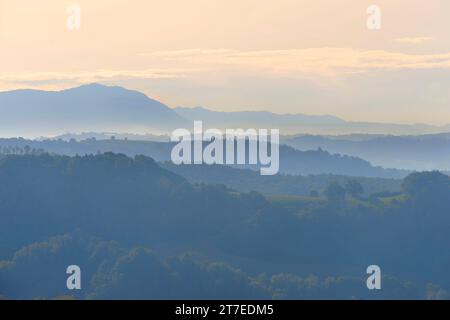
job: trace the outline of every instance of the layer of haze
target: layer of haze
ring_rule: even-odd
[[[450,0],[378,0],[376,4],[381,8],[381,30],[370,30],[366,27],[367,9],[374,2],[362,0],[213,0],[129,0],[0,0],[0,91],[21,88],[57,90],[91,82],[119,85],[139,90],[171,106],[203,106],[217,110],[268,110],[279,113],[333,114],[349,120],[359,120],[406,123],[427,122],[433,124],[450,123]],[[69,31],[66,24],[68,5],[79,5],[81,9],[81,30]]]

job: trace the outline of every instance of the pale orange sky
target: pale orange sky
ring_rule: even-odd
[[[30,88],[55,90],[92,82],[119,85],[139,90],[172,106],[203,106],[218,110],[267,110],[292,113],[333,114],[347,119],[390,122],[427,122],[437,124],[450,123],[450,0],[384,0],[376,1],[354,0],[169,0],[163,1],[145,0],[0,0],[0,90]],[[79,5],[81,9],[81,30],[69,31],[66,26],[68,5]],[[367,30],[367,6],[377,4],[381,10],[381,30]]]

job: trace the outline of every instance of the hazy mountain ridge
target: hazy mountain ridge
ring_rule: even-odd
[[[450,161],[450,141],[445,134],[430,134],[416,137],[385,136],[390,132],[414,134],[425,132],[442,131],[448,127],[435,127],[427,125],[405,125],[349,122],[329,115],[277,114],[265,111],[218,112],[199,107],[195,108],[171,108],[139,92],[119,87],[111,87],[98,84],[92,84],[61,91],[18,90],[0,93],[0,135],[26,136],[34,133],[38,136],[47,136],[56,135],[62,132],[86,132],[82,134],[67,134],[58,137],[69,140],[74,138],[80,140],[92,137],[103,139],[116,135],[118,139],[164,141],[169,141],[168,135],[174,128],[184,128],[192,130],[194,120],[203,120],[205,129],[209,127],[228,128],[281,128],[282,142],[303,151],[322,149],[329,151],[330,155],[326,156],[318,151],[311,153],[303,153],[302,160],[321,157],[322,161],[329,156],[333,159],[334,163],[330,162],[316,170],[321,161],[317,162],[299,163],[282,156],[282,172],[293,174],[319,174],[324,173],[348,175],[352,173],[350,169],[335,171],[343,163],[352,161],[355,167],[353,175],[392,177],[399,178],[405,175],[391,174],[385,175],[386,171],[371,168],[370,164],[352,158],[362,158],[380,167],[416,170],[424,170],[435,169],[448,170]],[[143,153],[162,161],[168,160],[166,146],[161,148],[166,149],[164,157],[159,153],[148,153],[134,142],[127,145],[124,153],[133,155]],[[322,132],[335,134],[345,132],[346,136],[333,137],[295,136],[285,137],[290,133],[297,133],[303,131],[309,133]],[[69,147],[64,149],[63,154],[73,154]],[[283,146],[284,154],[293,154],[290,150]],[[103,151],[121,152],[121,148]],[[334,157],[336,153],[349,156]],[[155,132],[163,134],[157,136]]]
[[[145,141],[162,142],[169,142],[170,138],[168,135],[142,134],[127,133],[107,132],[84,132],[80,133],[67,133],[59,135],[52,137],[41,137],[37,139],[43,141],[51,139],[52,140],[60,140],[69,141],[73,139],[77,141],[81,141],[89,139],[104,140],[114,139],[125,140]]]
[[[0,92],[0,136],[44,136],[57,135],[63,132],[128,132],[133,134],[140,133],[168,133],[177,128],[191,128],[193,120],[202,120],[206,128],[279,128],[282,134],[352,134],[356,133],[369,134],[426,134],[450,131],[450,125],[442,126],[435,126],[423,124],[403,124],[360,122],[349,121],[330,115],[280,114],[264,111],[219,112],[200,107],[192,108],[172,108],[137,91],[97,84],[91,84],[60,91],[19,90]]]
[[[411,170],[444,170],[448,171],[450,168],[450,133],[442,133],[440,134],[434,134],[415,136],[370,135],[321,136],[311,135],[302,135],[283,137],[282,142],[299,150],[308,150],[320,148],[324,149],[332,153],[340,153],[363,158],[375,165],[386,166]]]
[[[187,125],[186,121],[171,109],[158,101],[152,99],[137,91],[128,90],[121,87],[110,87],[97,84],[90,84],[66,90],[58,91],[20,90],[5,92],[0,92],[0,133],[7,135],[15,134],[19,136],[24,135],[45,135],[70,131],[74,132],[89,131],[128,131],[163,132]]]
[[[438,126],[423,124],[403,124],[387,123],[365,122],[347,121],[334,116],[328,115],[284,114],[278,114],[266,111],[253,111],[231,112],[213,111],[203,107],[197,107],[191,108],[179,107],[174,109],[179,115],[191,121],[198,120],[203,120],[206,126],[221,128],[227,127],[234,128],[238,127],[249,128],[279,128],[282,134],[319,134],[323,135],[332,134],[353,134],[357,133],[368,134],[391,134],[400,135],[437,133],[450,131],[450,125]]]
[[[394,135],[368,134],[328,135],[285,135],[280,137],[281,143],[302,151],[323,149],[333,154],[341,154],[365,159],[375,166],[411,170],[433,170],[450,171],[450,133],[440,133],[438,134],[393,136]],[[168,142],[171,138],[167,135],[142,135],[122,133],[93,133],[69,134],[60,135],[53,138],[67,140],[74,139],[78,141],[94,138],[98,140],[108,140],[112,138],[145,141]]]
[[[317,150],[301,151],[285,145],[280,145],[280,173],[295,175],[324,174],[329,174],[368,177],[387,178],[403,178],[410,172],[405,170],[389,169],[373,166],[367,161],[357,157],[353,157],[339,154],[332,154],[323,150]],[[94,154],[106,152],[112,152],[125,154],[129,156],[142,155],[150,156],[158,161],[171,161],[171,152],[175,143],[147,141],[121,140],[115,139],[102,140],[90,139],[80,141],[48,140],[0,139],[0,150],[4,153],[15,153],[15,148],[24,148],[27,146],[34,149],[41,149],[51,153],[73,156],[77,155]],[[259,166],[239,165],[240,168],[259,170]]]

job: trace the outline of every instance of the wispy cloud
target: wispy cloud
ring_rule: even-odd
[[[173,63],[178,66],[195,67],[195,69],[218,69],[237,67],[241,72],[246,69],[268,73],[276,73],[294,75],[299,74],[322,75],[356,73],[374,71],[385,71],[405,69],[419,69],[450,68],[450,53],[436,54],[412,54],[392,52],[381,50],[361,50],[349,48],[308,48],[306,49],[269,50],[245,51],[226,49],[195,49],[171,51],[162,51],[143,54],[147,57]]]
[[[42,84],[59,83],[61,84],[65,82],[76,83],[82,83],[97,82],[114,80],[147,79],[163,79],[180,78],[185,77],[185,73],[189,71],[185,69],[164,68],[162,69],[124,70],[106,70],[84,71],[75,71],[39,72],[18,72],[0,73],[0,82],[7,83],[26,84],[32,86],[41,86]]]
[[[3,87],[11,87],[11,84],[34,86],[66,84],[131,80],[136,79],[166,79],[195,78],[201,81],[213,81],[210,79],[219,79],[231,74],[244,76],[254,74],[267,78],[279,76],[298,77],[313,79],[323,77],[336,77],[371,72],[385,72],[403,70],[450,69],[450,52],[438,54],[412,54],[386,51],[382,50],[368,50],[348,48],[325,48],[286,49],[282,50],[257,50],[247,51],[231,49],[193,49],[166,51],[159,51],[139,54],[139,57],[149,59],[148,64],[153,65],[164,66],[159,68],[119,70],[66,71],[46,72],[0,72],[0,81]]]
[[[60,87],[64,84],[69,85],[82,83],[116,81],[139,79],[175,79],[192,77],[209,82],[212,77],[219,79],[230,74],[239,75],[257,74],[262,77],[268,78],[276,76],[280,76],[313,78],[318,77],[342,76],[370,72],[386,72],[400,70],[423,69],[450,69],[450,53],[434,54],[411,54],[385,51],[381,50],[367,50],[347,48],[324,48],[289,49],[281,50],[258,50],[246,51],[231,49],[193,49],[166,51],[159,51],[139,54],[139,56],[149,59],[150,64],[164,66],[159,68],[120,70],[67,71],[45,72],[0,72],[0,82],[3,88],[11,88],[13,84],[39,87],[55,85]]]
[[[431,37],[404,37],[400,38],[397,38],[393,40],[396,42],[408,44],[420,44],[433,40],[433,38]]]

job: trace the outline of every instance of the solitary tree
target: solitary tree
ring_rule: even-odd
[[[364,193],[364,189],[362,185],[356,180],[352,179],[353,180],[348,180],[345,186],[346,193],[355,198],[356,198],[363,194]]]
[[[437,171],[431,172],[419,172],[411,174],[403,180],[402,187],[404,194],[416,205],[423,208],[432,208],[436,209],[438,207],[449,206],[450,202],[450,179],[448,176]]]
[[[325,189],[324,194],[327,198],[329,203],[332,204],[340,205],[344,203],[345,201],[346,190],[337,182],[331,182]]]
[[[310,196],[315,198],[319,197],[319,193],[315,190],[311,190],[310,192]]]

